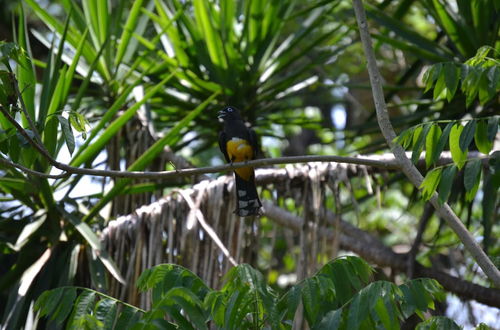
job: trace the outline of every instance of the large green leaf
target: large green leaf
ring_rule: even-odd
[[[465,164],[467,157],[467,150],[463,151],[460,147],[460,137],[462,134],[464,127],[459,124],[454,124],[451,128],[449,136],[449,141],[450,149],[452,156],[452,158],[458,169],[462,169]]]
[[[455,165],[452,165],[445,168],[442,173],[441,179],[439,185],[439,202],[443,203],[446,202],[450,194],[453,183],[457,169]]]
[[[438,186],[441,179],[442,169],[440,168],[435,168],[427,173],[419,188],[420,189],[422,190],[422,196],[425,201],[429,200],[432,196]]]
[[[435,163],[439,155],[437,154],[438,144],[442,134],[441,128],[437,124],[433,124],[430,128],[429,132],[426,138],[425,145],[426,152],[425,156],[426,168],[430,167],[434,163]]]

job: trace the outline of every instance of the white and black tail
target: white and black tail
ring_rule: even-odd
[[[237,206],[234,213],[242,217],[259,215],[261,214],[260,210],[262,205],[260,200],[258,196],[257,190],[253,178],[249,181],[245,180],[235,173],[235,180],[237,200]]]

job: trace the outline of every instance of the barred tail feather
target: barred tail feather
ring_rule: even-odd
[[[237,207],[234,213],[242,217],[260,215],[260,209],[262,205],[258,195],[254,180],[251,177],[251,180],[245,180],[235,173],[235,179],[237,199]]]

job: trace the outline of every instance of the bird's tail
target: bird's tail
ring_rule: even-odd
[[[234,213],[242,217],[260,215],[260,210],[262,205],[258,195],[254,180],[253,174],[248,181],[242,178],[235,172],[235,180],[237,200],[237,207]]]

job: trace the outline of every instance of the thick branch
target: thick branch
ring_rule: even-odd
[[[343,220],[340,220],[340,243],[343,249],[354,252],[365,259],[376,264],[381,267],[388,267],[402,273],[407,273],[409,265],[407,261],[408,255],[395,253],[392,249],[384,245],[379,239],[367,232],[358,228]],[[472,299],[490,306],[500,307],[500,289],[488,288],[469,282],[435,269],[431,268],[425,267],[419,263],[415,263],[415,275],[422,277],[427,277],[436,279],[447,290],[456,294],[465,299]],[[264,212],[266,217],[279,224],[285,226],[297,232],[302,230],[304,219],[293,214],[267,201],[263,201],[264,205]],[[324,228],[318,232],[332,239],[335,231],[330,228]],[[327,213],[327,219],[328,223],[333,224],[335,219],[334,213]]]
[[[423,176],[407,157],[402,147],[394,142],[396,134],[391,124],[386,105],[383,92],[380,73],[377,66],[367,26],[366,15],[361,0],[354,0],[353,3],[363,46],[367,60],[367,64],[377,116],[381,131],[400,165],[401,169],[412,183],[418,188],[423,180]],[[484,272],[496,287],[500,287],[500,272],[494,265],[467,230],[460,220],[455,214],[448,204],[439,205],[437,193],[434,193],[430,201],[435,208],[437,212],[448,224],[452,228]]]

